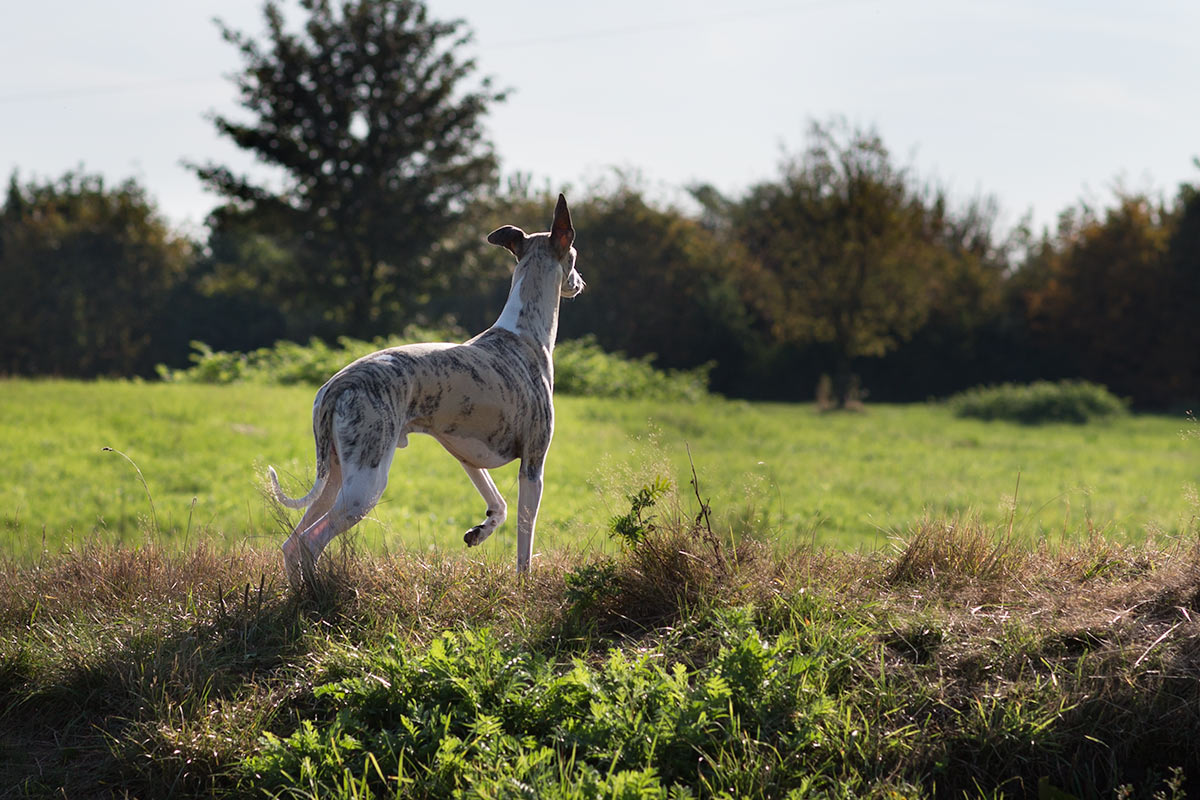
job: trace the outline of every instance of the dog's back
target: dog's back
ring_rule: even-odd
[[[533,342],[504,329],[492,328],[465,344],[429,343],[387,348],[359,359],[341,370],[320,389],[314,404],[314,431],[318,438],[337,427],[343,451],[337,454],[340,460],[373,467],[380,462],[385,448],[406,446],[408,432],[431,434],[459,459],[478,468],[493,468],[548,449],[553,430],[552,369],[549,354]]]

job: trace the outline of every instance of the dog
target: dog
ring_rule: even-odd
[[[486,503],[486,517],[463,535],[468,547],[481,545],[507,518],[507,506],[488,471],[520,459],[517,528],[517,573],[524,573],[530,568],[536,521],[542,495],[544,464],[554,431],[552,354],[557,334],[560,298],[575,298],[586,286],[576,269],[575,234],[565,196],[559,194],[550,231],[530,234],[508,224],[488,234],[487,242],[508,249],[517,260],[507,301],[494,325],[463,344],[423,343],[384,349],[358,359],[337,373],[317,391],[312,412],[317,464],[315,483],[304,497],[293,499],[283,493],[273,466],[267,470],[274,497],[287,508],[308,508],[282,547],[286,572],[293,587],[312,577],[312,568],[331,540],[363,519],[382,497],[395,450],[406,446],[409,433],[431,434],[461,465]]]

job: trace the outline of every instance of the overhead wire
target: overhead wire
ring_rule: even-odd
[[[658,22],[642,22],[603,29],[556,34],[489,44],[485,46],[472,42],[483,53],[513,49],[575,43],[583,41],[618,38],[649,33],[663,33],[704,27],[712,25],[817,10],[824,7],[842,7],[851,3],[878,2],[878,0],[816,0],[806,3],[795,3],[756,10],[684,17]],[[222,75],[206,75],[157,79],[114,84],[17,89],[8,93],[0,93],[0,105],[24,102],[36,102],[77,99],[133,92],[151,91],[226,79]]]

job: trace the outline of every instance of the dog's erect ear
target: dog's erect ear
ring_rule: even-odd
[[[487,242],[504,247],[510,251],[519,260],[523,254],[525,248],[527,237],[524,231],[514,226],[506,225],[491,232],[487,237]]]
[[[561,192],[557,202],[553,223],[550,234],[550,241],[553,253],[560,260],[566,256],[573,242],[575,235],[565,197]]]

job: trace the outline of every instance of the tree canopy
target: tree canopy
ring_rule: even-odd
[[[921,193],[907,171],[895,165],[879,134],[838,121],[812,124],[805,152],[782,163],[780,179],[753,186],[741,200],[723,206],[731,221],[731,235],[748,250],[754,263],[749,294],[776,338],[790,343],[829,343],[835,359],[834,389],[839,406],[849,401],[852,360],[861,356],[882,356],[911,335],[926,319],[935,297],[937,262],[946,255],[926,230],[927,211]]]
[[[0,373],[82,376],[146,374],[153,369],[153,359],[161,356],[154,346],[175,289],[182,283],[192,255],[191,243],[172,232],[143,191],[133,180],[110,189],[101,176],[72,172],[55,181],[20,183],[13,173],[0,214],[0,297],[7,299],[0,322]]]
[[[266,36],[261,42],[219,22],[224,38],[240,50],[245,67],[236,80],[241,104],[251,118],[213,117],[218,131],[284,175],[281,190],[213,163],[193,167],[202,180],[227,201],[210,218],[217,251],[255,256],[213,265],[227,280],[249,282],[296,313],[324,317],[332,330],[362,336],[383,333],[398,311],[413,309],[445,279],[436,272],[436,250],[471,198],[495,179],[498,163],[481,125],[490,104],[504,99],[487,78],[469,85],[476,63],[459,52],[471,37],[462,21],[436,21],[419,0],[357,0],[335,6],[326,0],[300,0],[304,21],[297,31],[288,26],[278,2],[265,4]]]
[[[1194,397],[1200,394],[1196,324],[1200,292],[1195,281],[1200,267],[1196,246],[1200,206],[1195,188],[1184,186],[1175,207],[1165,205],[1142,194],[1119,194],[1117,205],[1099,214],[1085,206],[1064,215],[1057,238],[1041,242],[1025,269],[1035,273],[1036,284],[1027,294],[1029,320],[1044,345],[1061,351],[1070,372],[1101,383],[1139,403],[1148,404],[1161,397]]]

